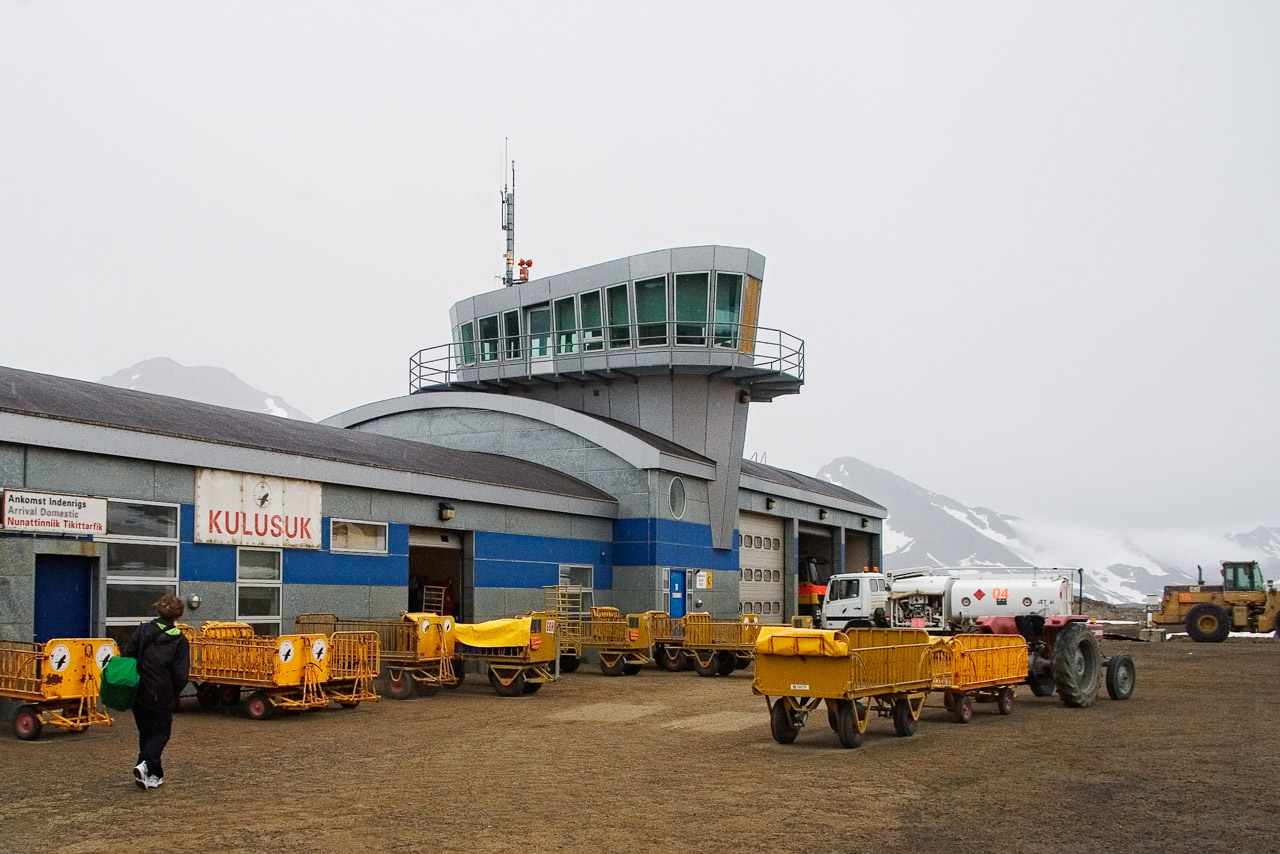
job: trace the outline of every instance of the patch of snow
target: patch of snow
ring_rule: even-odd
[[[289,417],[288,412],[284,409],[276,406],[274,398],[268,398],[264,401],[267,413],[280,417],[287,418]]]

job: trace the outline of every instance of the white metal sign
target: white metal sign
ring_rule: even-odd
[[[321,548],[321,485],[314,482],[199,468],[196,478],[195,511],[195,539],[197,543],[316,549]]]
[[[106,534],[107,499],[8,489],[3,491],[3,528],[7,531],[42,532],[58,534],[97,535]]]

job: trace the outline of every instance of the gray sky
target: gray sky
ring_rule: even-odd
[[[317,417],[406,391],[409,354],[448,340],[448,305],[498,284],[505,240],[498,226],[504,136],[518,165],[517,252],[542,276],[653,249],[709,243],[749,246],[768,257],[761,322],[807,340],[807,383],[802,394],[753,408],[747,452],[765,451],[768,463],[811,473],[836,456],[854,455],[965,502],[1016,514],[1124,529],[1186,527],[1215,534],[1280,522],[1280,443],[1276,443],[1280,246],[1280,5],[1271,3],[705,4],[516,4],[306,3],[0,3],[0,286],[5,298],[0,364],[91,380],[152,356],[223,367]]]

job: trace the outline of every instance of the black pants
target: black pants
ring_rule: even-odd
[[[170,738],[173,715],[171,708],[155,709],[136,704],[132,708],[139,735],[139,762],[146,762],[148,774],[163,778],[161,755]]]

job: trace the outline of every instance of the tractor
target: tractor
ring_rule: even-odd
[[[1035,696],[1046,697],[1056,692],[1067,707],[1086,707],[1093,704],[1104,681],[1109,696],[1116,701],[1131,698],[1136,682],[1136,671],[1132,657],[1127,653],[1118,653],[1109,657],[1103,657],[1098,636],[1085,616],[1072,614],[1045,616],[1030,614],[979,617],[975,622],[974,631],[1021,635],[1028,643],[1028,670],[1026,682]]]
[[[1221,561],[1223,581],[1220,585],[1204,585],[1202,569],[1197,585],[1173,585],[1165,587],[1160,603],[1149,605],[1149,622],[1160,627],[1185,627],[1187,634],[1196,642],[1216,643],[1224,641],[1231,631],[1258,633],[1274,632],[1280,638],[1280,593],[1271,582],[1265,582],[1257,561]]]

